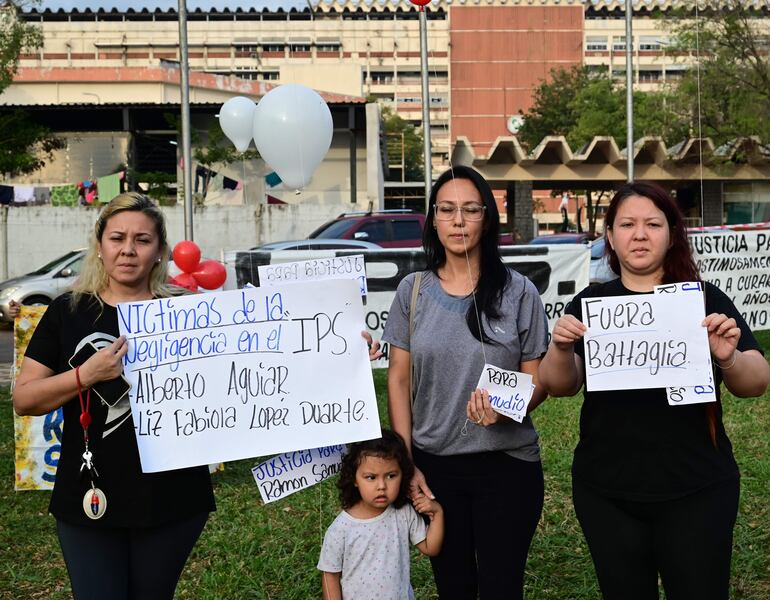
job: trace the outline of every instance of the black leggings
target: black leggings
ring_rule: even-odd
[[[494,452],[454,456],[434,456],[414,448],[415,463],[425,475],[428,485],[444,509],[446,526],[444,542],[440,554],[430,560],[440,600],[475,600],[479,594],[482,600],[523,599],[523,578],[529,547],[542,512],[544,493],[542,463],[519,460],[501,452]]]
[[[95,600],[108,598],[112,600],[171,600],[185,563],[207,520],[209,513],[202,513],[187,519],[151,528],[106,528],[75,525],[57,520],[58,535],[73,590],[73,597],[77,600]]]
[[[678,499],[658,502],[641,502],[607,498],[573,480],[573,503],[590,550],[604,600],[658,600],[658,573],[661,579],[667,600],[728,600],[733,527],[737,516],[740,481],[736,478]]]

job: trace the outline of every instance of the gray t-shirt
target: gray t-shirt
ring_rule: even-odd
[[[423,274],[414,320],[413,340],[409,340],[409,307],[415,274],[408,275],[400,282],[386,322],[382,339],[395,346],[410,352],[414,371],[413,382],[412,435],[414,446],[434,455],[455,455],[491,451],[504,451],[513,457],[529,461],[539,461],[538,437],[530,418],[526,417],[520,425],[511,419],[485,428],[468,422],[465,436],[461,432],[466,420],[466,405],[478,382],[485,361],[498,367],[510,370],[519,370],[521,362],[539,358],[546,352],[548,326],[542,303],[535,287],[528,279],[511,269],[511,281],[503,292],[499,319],[490,321],[483,315],[482,321],[486,334],[497,343],[484,345],[471,334],[466,322],[466,314],[473,297],[454,297],[444,291],[437,276],[428,270]]]
[[[369,519],[357,519],[344,511],[340,513],[327,530],[317,568],[322,571],[334,573],[341,572],[342,600],[413,600],[414,596],[410,581],[410,543],[415,545],[425,540],[427,528],[423,520],[409,503],[398,509],[391,505],[379,516]]]

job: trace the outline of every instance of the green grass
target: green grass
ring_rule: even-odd
[[[210,519],[180,581],[177,599],[307,599],[320,597],[320,580],[315,567],[325,529],[339,510],[333,480],[263,507],[249,469],[257,460],[229,463],[225,471],[213,477],[218,508]],[[545,510],[531,550],[527,571],[527,597],[531,600],[597,599],[599,595],[590,557],[572,509],[570,497],[570,468],[572,451],[577,441],[579,398],[550,399],[534,413],[540,434],[546,480]],[[68,581],[55,536],[53,519],[47,515],[48,492],[13,492],[13,434],[12,411],[7,388],[0,388],[0,583],[0,598],[27,598],[64,599],[70,597]],[[724,395],[725,421],[742,474],[741,504],[735,534],[731,599],[770,599],[770,507],[768,501],[770,474],[770,392],[760,399],[738,399]],[[417,600],[436,598],[428,560],[415,554],[411,571]],[[388,421],[385,412],[385,371],[378,371],[374,376],[384,424]],[[770,330],[757,334],[763,346],[770,349]]]

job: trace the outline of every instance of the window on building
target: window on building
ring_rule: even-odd
[[[310,43],[290,43],[290,52],[310,52],[311,48]]]
[[[256,52],[258,48],[258,43],[250,43],[246,44],[235,44],[235,51],[239,53],[247,53]]]
[[[371,72],[371,80],[373,84],[385,85],[393,83],[393,74],[391,70],[386,72]]]
[[[666,39],[660,36],[641,36],[639,42],[639,50],[644,51],[655,51],[662,50],[666,43]]]
[[[285,42],[270,41],[262,43],[263,50],[266,52],[283,52],[285,47]]]
[[[639,82],[656,82],[661,81],[662,77],[662,70],[640,70],[639,75]]]
[[[338,40],[326,40],[320,39],[316,41],[316,48],[318,52],[338,52],[341,48],[341,42]]]
[[[626,36],[613,36],[613,43],[612,47],[613,51],[625,51],[626,47]],[[633,37],[632,39],[632,51],[633,49]]]
[[[666,76],[667,80],[676,80],[680,79],[684,76],[686,69],[678,67],[674,68],[670,67],[666,67]]]
[[[608,42],[606,36],[587,36],[586,41],[586,51],[606,51],[608,48]]]
[[[756,223],[770,221],[770,184],[753,182],[741,184],[726,184],[723,193],[727,224]]]

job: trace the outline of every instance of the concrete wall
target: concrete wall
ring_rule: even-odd
[[[244,250],[271,241],[303,238],[324,222],[351,208],[347,202],[309,203],[278,205],[210,206],[195,208],[193,220],[195,242],[200,246],[205,257],[219,259],[223,251]],[[30,272],[70,250],[86,246],[90,238],[97,215],[97,209],[81,207],[56,207],[44,206],[18,208],[0,207],[0,281]],[[172,246],[184,237],[184,213],[182,205],[162,208],[166,217],[169,242]]]

